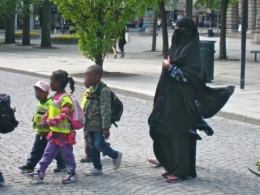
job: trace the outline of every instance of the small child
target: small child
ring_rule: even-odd
[[[88,141],[88,133],[86,128],[84,126],[83,130],[85,143],[85,157],[80,160],[81,163],[89,163],[93,162],[91,152]],[[93,92],[94,90],[94,88],[92,87],[88,88],[87,89],[83,94],[82,97],[81,107],[84,111],[85,109],[88,98],[89,94]],[[105,140],[105,143],[109,145],[111,145],[110,143]],[[104,153],[103,156],[105,156]]]
[[[44,177],[46,170],[57,154],[61,152],[62,156],[65,161],[66,166],[68,171],[67,175],[61,181],[65,184],[75,182],[77,181],[77,176],[75,171],[76,165],[75,158],[73,152],[73,145],[76,143],[75,138],[76,134],[69,121],[69,117],[73,111],[73,103],[69,95],[65,90],[68,83],[70,83],[71,93],[73,93],[75,89],[75,84],[72,78],[68,76],[68,73],[62,70],[58,70],[53,72],[50,80],[50,84],[51,90],[56,92],[53,98],[53,103],[50,105],[49,110],[44,116],[42,127],[49,127],[51,131],[47,136],[48,142],[47,146],[43,155],[39,163],[40,166],[37,172],[33,173],[27,173],[26,176],[30,178],[39,182],[43,182]]]
[[[84,137],[85,143],[85,157],[80,160],[81,163],[88,163],[92,162],[92,158],[90,149],[88,141],[88,133],[86,128],[83,128]],[[87,104],[87,99],[90,93],[93,92],[93,87],[88,88],[84,93],[83,92],[81,106],[83,110],[85,110],[86,102]]]
[[[92,65],[86,70],[85,77],[85,84],[86,88],[93,87],[94,90],[89,94],[85,109],[85,120],[84,127],[88,130],[88,135],[89,143],[91,150],[94,169],[90,171],[85,175],[90,176],[97,176],[103,174],[102,170],[102,166],[100,158],[100,152],[108,156],[113,159],[114,170],[120,168],[122,157],[122,153],[114,150],[110,146],[110,145],[105,143],[105,137],[106,139],[111,135],[109,130],[111,126],[111,92],[101,80],[103,72],[102,68],[97,65]],[[100,96],[96,95],[98,90],[101,90]]]
[[[27,160],[26,165],[20,167],[18,168],[22,170],[22,173],[26,173],[33,172],[36,166],[42,157],[42,156],[47,145],[48,139],[47,141],[46,137],[50,131],[50,127],[41,127],[41,124],[43,119],[43,115],[47,112],[52,101],[51,99],[47,99],[50,91],[50,87],[48,83],[49,82],[42,81],[38,81],[34,86],[36,99],[37,98],[39,101],[37,107],[37,111],[33,119],[33,127],[37,132],[33,147],[30,156]],[[65,171],[66,169],[65,163],[60,153],[56,156],[57,164],[57,166],[54,170],[55,173]]]

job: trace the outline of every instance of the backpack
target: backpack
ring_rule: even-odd
[[[11,108],[10,103],[10,96],[6,94],[0,94],[0,133],[4,134],[7,133],[11,132],[18,126],[18,122],[15,118],[14,111],[15,113],[15,110]]]
[[[69,96],[71,98],[73,105],[73,112],[71,113],[69,121],[70,121],[71,125],[71,126],[74,130],[78,130],[82,128],[83,128],[83,123],[84,113],[81,107],[79,101],[74,97],[76,96],[68,94],[64,93],[66,94],[61,95],[58,101],[59,102],[61,102],[62,98],[66,96]]]
[[[119,121],[120,121],[121,117],[123,113],[123,108],[124,110],[123,104],[122,102],[114,92],[106,85],[102,86],[101,86],[97,89],[96,94],[98,96],[97,100],[100,101],[101,92],[104,87],[106,87],[110,90],[111,94],[111,124],[112,124],[116,127],[118,127],[119,126],[115,123]]]

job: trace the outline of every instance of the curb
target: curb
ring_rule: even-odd
[[[259,125],[260,127],[260,119],[253,118],[251,117],[247,117],[247,116],[229,112],[221,111],[215,115],[217,116],[238,121],[256,125]],[[140,93],[128,90],[115,87],[110,87],[114,92],[120,94],[131,97],[145,100],[149,101],[153,101],[154,97],[150,95]],[[47,75],[21,70],[14,69],[10,68],[0,67],[0,71],[10,72],[15,73],[22,74],[30,76],[38,77],[46,79],[50,79],[48,78],[51,76]],[[83,86],[84,85],[83,82],[75,80],[75,84]],[[77,77],[74,78],[78,79]]]

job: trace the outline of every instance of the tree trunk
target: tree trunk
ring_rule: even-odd
[[[24,3],[23,7],[24,5],[23,21],[23,26],[22,41],[22,45],[26,45],[26,46],[30,45],[30,0],[24,0],[23,3]]]
[[[96,65],[98,65],[102,67],[103,67],[103,63],[105,58],[106,53],[101,52],[104,50],[98,50],[98,51],[95,57],[95,61]],[[96,34],[98,40],[104,40],[105,34],[104,36],[103,31],[98,31]],[[98,19],[100,24],[103,24],[103,20],[102,17],[98,17],[97,19]],[[98,44],[94,46],[97,48],[101,48],[104,46],[101,44],[97,43]],[[101,11],[101,9],[99,13],[103,12]]]
[[[46,48],[50,48],[51,46],[51,4],[49,0],[44,0],[43,4],[42,15],[42,28],[41,43],[41,47]]]
[[[227,12],[229,0],[221,0],[221,24],[220,41],[220,51],[219,58],[222,59],[227,59],[226,44],[226,28]]]
[[[104,59],[102,55],[99,55],[95,57],[95,61],[96,65],[98,65],[102,67],[103,67],[103,63]]]
[[[15,43],[15,21],[16,5],[16,0],[11,0],[13,1],[9,1],[7,5],[7,10],[10,10],[5,17],[5,43]]]
[[[163,46],[163,55],[166,55],[168,53],[169,47],[168,38],[167,21],[167,17],[165,8],[165,4],[164,0],[159,0],[158,3],[160,13],[161,17],[162,30]]]
[[[158,16],[158,12],[156,9],[154,12],[153,28],[152,43],[152,50],[150,51],[156,51],[156,40],[157,36],[156,38],[157,34],[157,24]]]

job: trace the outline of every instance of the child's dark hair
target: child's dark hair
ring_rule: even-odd
[[[55,79],[56,81],[60,83],[60,87],[61,89],[65,89],[68,83],[70,84],[71,94],[75,91],[75,83],[72,77],[69,77],[68,73],[66,71],[60,70],[56,70],[58,71],[54,71],[52,74],[52,75]]]

